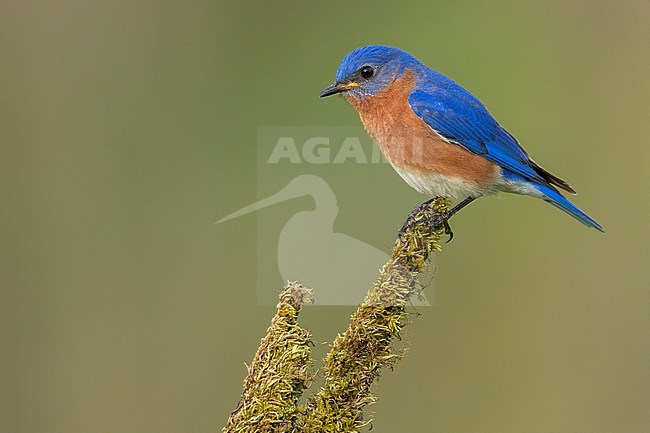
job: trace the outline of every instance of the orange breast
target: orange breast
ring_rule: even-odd
[[[477,185],[483,185],[493,182],[499,170],[498,166],[482,157],[466,150],[459,145],[447,143],[427,124],[412,111],[408,103],[408,98],[415,85],[415,79],[411,71],[407,71],[387,88],[374,96],[358,99],[351,95],[345,96],[356,109],[367,132],[377,143],[388,161],[394,166],[416,173],[433,173],[473,182]]]

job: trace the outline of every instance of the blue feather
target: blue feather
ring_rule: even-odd
[[[583,212],[551,186],[542,184],[534,184],[533,186],[541,192],[544,196],[544,200],[567,213],[588,227],[594,228],[604,233],[604,228],[592,218]]]
[[[579,209],[563,196],[535,169],[536,165],[519,145],[515,138],[497,123],[480,101],[470,93],[451,80],[433,71],[429,72],[437,75],[434,82],[443,84],[427,91],[417,90],[409,96],[409,103],[413,111],[443,137],[501,166],[505,177],[513,181],[524,181],[544,195],[542,198],[588,226],[604,231],[598,223]]]
[[[539,197],[561,209],[588,226],[603,231],[602,227],[593,219],[580,210],[556,190],[556,186],[568,192],[576,193],[567,183],[533,162],[515,138],[502,127],[490,114],[481,101],[453,80],[429,68],[407,52],[391,47],[374,45],[359,48],[348,54],[341,63],[337,71],[336,83],[357,81],[355,87],[346,90],[354,98],[370,98],[387,88],[407,70],[412,70],[416,79],[415,88],[409,96],[408,103],[414,114],[422,119],[445,140],[483,157],[501,167],[503,177],[517,186],[523,186],[524,193]],[[359,70],[365,65],[372,66],[378,72],[370,79],[358,81]]]
[[[434,82],[443,84],[426,90],[416,90],[409,96],[409,104],[416,115],[421,118],[443,137],[527,179],[538,182],[547,182],[544,178],[534,169],[528,156],[515,139],[506,130],[501,127],[477,98],[450,79],[436,73],[436,77]]]

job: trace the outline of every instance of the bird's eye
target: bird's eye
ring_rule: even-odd
[[[374,75],[375,71],[373,67],[369,66],[365,66],[360,69],[360,74],[364,79],[368,79],[370,78]]]

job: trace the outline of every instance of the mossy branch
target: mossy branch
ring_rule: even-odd
[[[348,329],[336,338],[324,362],[325,384],[316,394],[308,398],[306,407],[299,406],[297,402],[309,379],[308,368],[310,364],[310,333],[296,325],[296,320],[302,296],[298,298],[298,305],[287,302],[296,298],[288,293],[308,290],[296,283],[290,283],[282,294],[277,313],[256,355],[244,384],[244,390],[241,400],[229,419],[223,432],[294,432],[298,433],[335,432],[356,432],[370,421],[363,417],[363,408],[377,399],[371,392],[371,387],[383,368],[392,368],[402,355],[394,347],[406,322],[406,307],[411,297],[418,293],[417,278],[432,251],[440,251],[439,241],[444,229],[435,222],[449,208],[445,199],[437,199],[427,205],[416,208],[411,214],[393,248],[390,260],[380,269],[380,276],[370,289],[364,301],[352,316]]]
[[[250,366],[244,382],[242,395],[235,409],[231,414],[223,431],[243,433],[266,432],[292,432],[298,412],[298,401],[311,378],[307,369],[311,363],[311,334],[297,325],[297,319],[303,302],[313,302],[313,294],[311,290],[295,282],[289,282],[281,294],[276,314]]]

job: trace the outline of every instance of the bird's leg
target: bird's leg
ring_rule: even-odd
[[[462,201],[454,207],[448,212],[447,211],[448,218],[452,216],[476,199],[478,197],[468,197]]]

